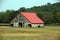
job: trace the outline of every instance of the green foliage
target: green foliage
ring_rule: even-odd
[[[21,12],[26,12],[26,8],[24,7],[22,7],[19,9],[18,10],[19,14]]]
[[[26,9],[30,11],[28,12],[34,12],[43,20],[44,20],[45,23],[50,23],[48,24],[54,23],[58,23],[59,25],[60,21],[59,23],[60,19],[60,3],[55,3],[53,4],[47,3],[47,5],[39,6],[35,6],[28,9]],[[57,14],[58,14],[58,15],[57,16]]]
[[[53,23],[57,23],[60,24],[60,2],[52,4],[50,3],[45,4],[47,5],[40,6],[36,6],[29,8],[22,7],[16,11],[12,10],[6,10],[6,12],[0,12],[0,23],[8,23],[16,16],[17,16],[18,13],[23,12],[35,12],[39,18],[41,18],[46,24],[50,23],[49,24]]]
[[[11,10],[6,10],[6,12],[0,12],[0,23],[8,23],[19,13],[17,11]]]

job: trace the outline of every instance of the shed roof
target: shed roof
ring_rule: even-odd
[[[21,12],[21,13],[27,20],[33,24],[40,24],[43,23],[41,24],[45,23],[34,13],[28,12]]]

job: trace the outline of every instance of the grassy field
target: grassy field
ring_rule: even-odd
[[[0,26],[0,40],[60,40],[60,26],[46,26],[43,28],[17,28],[6,26]]]

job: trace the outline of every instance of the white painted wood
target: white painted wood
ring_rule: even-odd
[[[44,27],[44,24],[40,24],[40,27]]]
[[[18,22],[14,22],[14,27],[18,27]]]
[[[39,24],[32,24],[32,27],[38,27]]]
[[[24,27],[28,27],[28,24],[31,24],[33,28],[34,27],[39,27],[37,26],[43,27],[45,25],[43,24],[32,24],[29,22],[30,21],[26,19],[23,15],[19,14],[11,21],[11,25],[12,23],[14,27],[18,27],[19,25],[17,24],[21,23],[25,23],[23,25]]]

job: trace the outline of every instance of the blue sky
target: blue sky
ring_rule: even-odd
[[[55,3],[59,1],[56,0],[0,0],[0,11],[4,11],[14,9],[12,10],[17,10],[22,7],[30,8],[31,7],[35,6],[39,6],[47,4],[48,2],[51,3]]]

